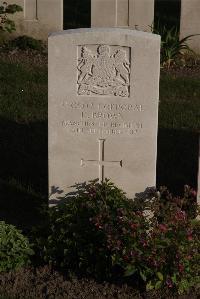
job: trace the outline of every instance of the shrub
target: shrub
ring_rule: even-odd
[[[192,37],[196,35],[189,35],[182,39],[179,39],[180,34],[179,30],[175,27],[170,28],[172,29],[167,29],[167,27],[165,26],[161,26],[159,23],[152,29],[153,33],[161,35],[161,64],[165,66],[165,65],[169,68],[174,62],[175,64],[176,59],[181,57],[183,56],[185,51],[194,53],[187,44],[187,41]]]
[[[197,202],[196,198],[197,194],[195,190],[191,188],[187,185],[185,185],[184,188],[183,195],[181,196],[175,196],[171,193],[169,191],[165,186],[160,187],[160,188],[156,198],[155,196],[153,207],[152,207],[155,215],[158,219],[158,221],[163,222],[163,221],[167,223],[169,217],[169,220],[174,212],[178,209],[184,211],[189,219],[192,219],[196,217],[198,212],[197,209]]]
[[[23,10],[21,6],[14,4],[9,4],[9,5],[5,2],[3,2],[3,5],[0,5],[0,33],[4,31],[11,33],[11,32],[16,30],[14,21],[8,18],[8,14],[13,14],[17,12],[19,12]]]
[[[22,50],[31,49],[39,51],[43,50],[43,44],[41,40],[38,40],[28,36],[24,35],[25,36],[20,36],[10,41],[9,41],[7,46],[10,48],[18,48]]]
[[[17,230],[13,225],[6,224],[4,221],[0,221],[0,272],[4,271],[8,271],[14,269],[19,268],[26,265],[30,262],[30,257],[33,253],[28,240],[25,236],[22,235],[21,231]]]
[[[149,290],[164,287],[175,290],[182,294],[197,284],[199,277],[198,269],[200,241],[197,224],[193,224],[193,219],[184,210],[187,206],[187,199],[191,200],[195,195],[189,187],[185,186],[185,201],[184,205],[171,195],[169,203],[163,192],[157,192],[149,200],[151,204],[151,213],[145,217],[147,205],[128,199],[122,191],[107,180],[101,184],[94,181],[88,184],[77,185],[77,191],[72,197],[66,197],[64,202],[50,210],[48,223],[43,238],[36,238],[36,252],[42,256],[46,262],[65,271],[83,275],[90,275],[99,279],[113,279],[127,277],[129,281],[139,284],[140,288]],[[169,211],[166,214],[162,213],[162,207]]]
[[[197,287],[200,283],[200,273],[199,269],[200,255],[200,241],[198,229],[200,222],[192,218],[198,216],[196,198],[196,192],[187,185],[184,188],[184,195],[181,197],[175,197],[168,191],[166,187],[161,187],[160,192],[157,193],[153,200],[151,210],[153,217],[150,219],[148,237],[146,241],[146,249],[143,251],[142,262],[145,266],[143,269],[143,279],[146,285],[146,290],[157,289],[166,286],[181,293],[187,292],[193,287]],[[135,271],[135,266],[129,254],[130,262],[126,267],[130,272]]]
[[[161,222],[155,221],[149,233],[149,242],[143,257],[146,262],[146,266],[149,271],[146,271],[145,281],[147,290],[152,289],[157,289],[161,287],[166,286],[175,290],[180,294],[186,292],[191,288],[196,286],[200,281],[198,266],[200,259],[200,254],[199,249],[200,241],[193,228],[192,221],[188,219],[185,212],[178,208],[171,213],[171,219],[169,216],[167,222]]]
[[[127,199],[123,192],[108,181],[104,183],[100,184],[95,181],[87,185],[78,186],[77,194],[56,207],[50,209],[50,215],[48,237],[48,242],[46,236],[42,239],[36,239],[41,252],[42,245],[45,260],[57,267],[77,273],[82,274],[91,275],[97,278],[109,278],[115,275],[119,263],[119,259],[127,255],[123,247],[125,242],[127,249],[134,242],[135,250],[139,250],[141,238],[145,238],[146,230],[146,222],[142,214],[134,210],[135,206],[131,200]],[[121,267],[117,270],[120,272]]]

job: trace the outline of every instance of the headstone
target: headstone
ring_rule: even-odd
[[[153,24],[154,16],[154,0],[91,0],[91,27],[127,27],[138,30],[150,32]]]
[[[29,2],[25,1],[24,10],[25,21],[26,20],[37,20],[37,1],[35,0],[29,0],[27,1]]]
[[[199,137],[199,155],[198,162],[199,160],[198,167],[198,188],[197,191],[198,189],[197,194],[197,201],[200,206],[200,135]]]
[[[125,29],[111,28],[100,28],[96,29],[86,29],[70,30],[53,34],[49,38],[49,164],[49,191],[63,189],[66,193],[72,190],[69,186],[98,178],[100,182],[108,178],[125,191],[129,197],[134,197],[135,193],[143,192],[146,188],[155,186],[156,180],[156,161],[157,139],[158,111],[160,57],[160,36],[148,33]]]
[[[14,3],[19,5],[23,8],[23,12],[17,13],[10,17],[15,21],[16,27],[16,31],[13,35],[27,35],[37,39],[47,40],[49,33],[56,31],[63,30],[63,0],[14,0],[16,1],[10,0],[5,1],[9,4],[13,4]]]
[[[189,35],[196,34],[200,34],[200,2],[199,0],[182,0],[181,3],[181,12],[180,33],[180,37],[181,39]],[[199,36],[195,36],[190,38],[191,39],[187,41],[188,44],[195,52],[200,53],[200,35]]]

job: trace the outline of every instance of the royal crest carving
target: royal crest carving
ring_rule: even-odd
[[[130,59],[129,48],[125,47],[121,47],[104,45],[100,45],[95,48],[90,49],[90,46],[81,46],[78,61],[78,95],[118,96],[123,97],[128,97],[130,88]]]

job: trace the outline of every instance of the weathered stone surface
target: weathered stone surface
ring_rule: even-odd
[[[154,0],[91,0],[91,27],[128,27],[139,30],[146,31],[151,31],[151,27],[153,23],[154,17]]]
[[[42,39],[47,40],[49,33],[56,31],[63,30],[63,0],[15,0],[14,3],[19,5],[23,8],[23,12],[17,13],[12,17],[16,24],[16,31],[13,35],[27,35],[38,39]],[[8,0],[7,3],[9,4],[13,4],[13,0]]]
[[[130,198],[136,193],[144,192],[145,188],[155,186],[156,173],[157,132],[158,114],[159,80],[160,63],[159,59],[160,51],[160,36],[133,30],[114,28],[98,29],[91,29],[69,30],[62,33],[52,34],[49,38],[49,166],[49,187],[50,191],[58,187],[66,192],[72,191],[70,186],[97,178],[101,181],[106,177],[111,179],[114,183],[125,191]]]
[[[181,39],[189,35],[196,34],[200,34],[200,1],[198,0],[182,0],[181,3],[181,12],[180,33],[180,37]],[[200,35],[198,36],[191,37],[191,39],[187,41],[188,45],[195,51],[200,54]]]

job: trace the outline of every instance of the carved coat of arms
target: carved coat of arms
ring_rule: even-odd
[[[99,45],[97,49],[95,55],[91,50],[84,45],[81,49],[81,55],[78,61],[78,95],[105,95],[127,97],[129,96],[130,80],[130,63],[128,60],[126,51],[124,51],[122,47],[118,47],[113,54],[109,53],[111,52],[110,46],[106,45]]]

